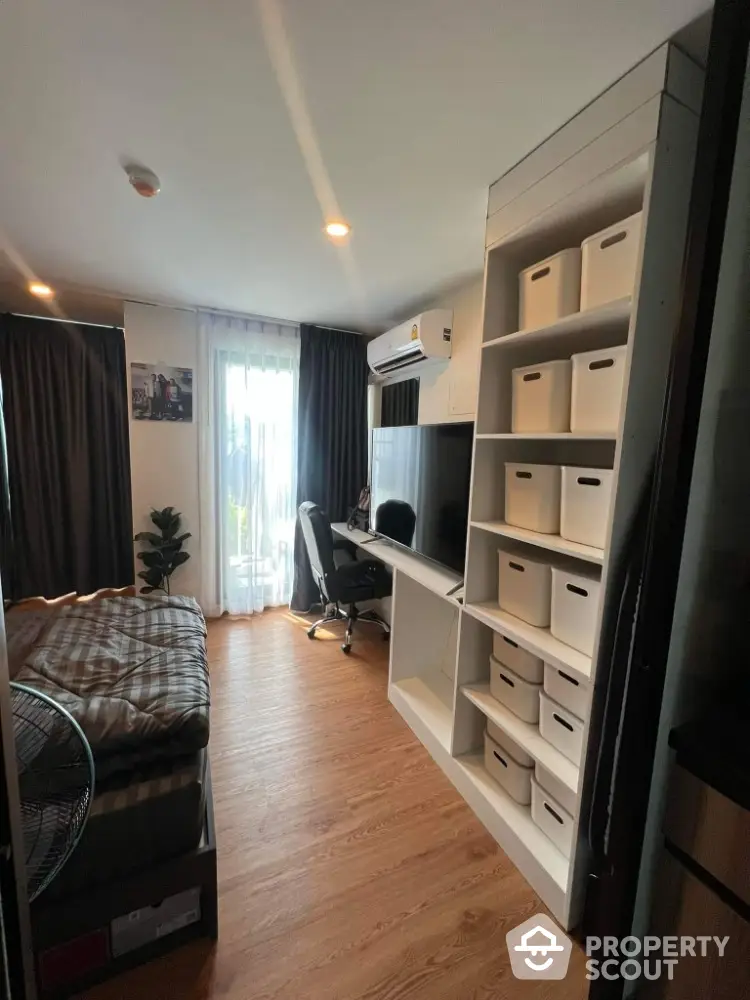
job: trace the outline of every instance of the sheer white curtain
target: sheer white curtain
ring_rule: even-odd
[[[202,580],[201,603],[205,614],[249,614],[289,602],[292,586],[294,530],[296,508],[297,424],[299,360],[299,330],[296,326],[206,313],[200,316],[200,362],[206,377],[199,404]]]

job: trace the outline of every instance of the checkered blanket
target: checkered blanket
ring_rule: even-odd
[[[209,735],[209,687],[206,652],[206,623],[195,600],[184,597],[115,597],[43,612],[7,616],[9,657],[14,680],[47,694],[66,708],[80,724],[91,744],[99,778],[152,761],[181,756],[205,748]]]

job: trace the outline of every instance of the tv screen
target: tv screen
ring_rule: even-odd
[[[379,428],[373,429],[371,479],[371,526],[376,532],[460,573],[464,572],[468,519],[473,423],[452,423],[420,426]]]

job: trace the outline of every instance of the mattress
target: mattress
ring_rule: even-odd
[[[203,750],[197,754],[141,767],[128,781],[121,775],[104,783],[96,793],[81,839],[63,868],[39,898],[45,902],[67,897],[123,877],[194,849],[200,841],[204,824],[207,752]]]
[[[85,732],[95,758],[98,782],[118,773],[128,774],[145,763],[195,754],[207,745],[209,736],[209,686],[206,651],[206,624],[197,602],[187,597],[115,597],[38,612],[21,612],[7,615],[9,661],[12,679],[48,695],[70,712]]]

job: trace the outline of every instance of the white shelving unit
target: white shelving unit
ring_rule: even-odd
[[[596,717],[609,671],[609,650],[599,648],[602,618],[618,607],[618,573],[635,507],[646,482],[659,432],[673,323],[677,313],[702,83],[701,71],[671,45],[665,45],[634,69],[491,187],[487,222],[483,320],[466,565],[461,606],[448,592],[448,580],[409,576],[409,565],[396,565],[389,686],[391,700],[475,812],[566,929],[579,919],[588,868],[585,817],[580,810],[591,775],[597,739]],[[518,272],[642,209],[643,225],[633,294],[536,329],[518,331]],[[610,434],[513,434],[511,428],[511,370],[570,357],[578,352],[626,345],[626,378],[618,430]],[[613,469],[613,491],[604,549],[510,526],[504,520],[504,466],[507,461]],[[584,753],[580,769],[540,736],[538,727],[524,723],[492,697],[489,686],[489,661],[494,633],[500,633],[552,665],[594,685],[594,707],[584,732]],[[600,576],[602,595],[593,657],[504,611],[498,605],[498,549],[530,555]],[[488,718],[576,795],[575,848],[568,860],[533,822],[529,808],[516,803],[485,771],[482,746]]]

